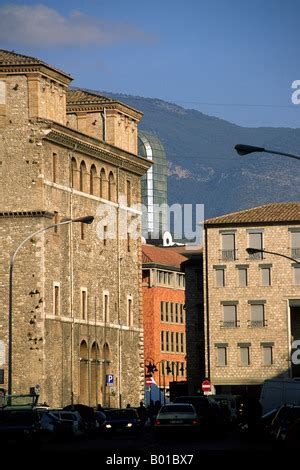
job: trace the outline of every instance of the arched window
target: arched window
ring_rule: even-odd
[[[76,158],[72,157],[71,162],[71,184],[72,188],[77,189],[78,189],[78,170]]]
[[[80,165],[80,188],[79,186],[80,191],[87,192],[87,179],[88,175],[86,165],[84,161],[82,161]]]
[[[115,178],[113,172],[110,172],[108,178],[108,200],[115,202],[116,200],[116,191]]]
[[[83,340],[80,345],[80,388],[79,399],[81,404],[89,405],[89,388],[88,377],[89,373],[88,368],[88,349],[86,341]]]
[[[98,195],[97,186],[97,173],[95,165],[94,164],[91,166],[90,175],[90,194],[94,195]]]
[[[106,173],[104,169],[102,167],[100,174],[100,197],[106,199],[107,199],[107,182]]]

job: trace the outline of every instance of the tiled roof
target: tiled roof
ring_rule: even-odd
[[[155,263],[155,264],[167,266],[173,266],[177,268],[180,268],[181,263],[187,259],[185,256],[183,256],[171,248],[164,248],[146,244],[142,246],[142,260],[143,264]]]
[[[29,56],[18,54],[14,52],[0,49],[0,66],[23,66],[43,65],[60,73],[71,78],[69,74],[54,67],[39,59]]]
[[[217,217],[205,220],[205,225],[219,225],[238,224],[261,223],[291,223],[293,222],[300,223],[300,202],[286,202],[284,203],[276,203],[268,204],[249,209],[227,214]]]
[[[99,104],[113,102],[113,100],[107,97],[100,95],[84,91],[79,89],[74,89],[76,90],[68,90],[67,97],[67,104]]]

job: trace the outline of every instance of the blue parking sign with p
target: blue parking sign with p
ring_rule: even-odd
[[[107,374],[106,377],[106,384],[112,386],[114,383],[114,375],[112,374]]]

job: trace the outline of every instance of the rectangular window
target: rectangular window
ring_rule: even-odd
[[[169,302],[165,302],[165,321],[168,322],[169,322]]]
[[[127,252],[130,252],[131,250],[131,239],[129,231],[127,234]]]
[[[294,279],[295,285],[300,285],[300,265],[298,266],[294,266]]]
[[[248,283],[248,272],[247,268],[238,268],[238,283],[239,287],[247,287]]]
[[[131,181],[127,180],[126,183],[126,188],[127,202],[127,206],[130,207],[131,207]]]
[[[263,234],[260,230],[259,232],[249,232],[248,237],[249,235],[249,247],[261,250],[263,249]],[[259,252],[257,253],[249,254],[249,259],[253,259],[254,260],[263,258],[263,253]]]
[[[179,304],[177,302],[175,305],[175,322],[178,323],[178,315],[179,311],[178,313],[179,308]]]
[[[180,304],[180,323],[183,324],[184,324],[184,313],[183,304]]]
[[[242,366],[249,366],[250,364],[250,348],[247,346],[240,346],[240,362]]]
[[[262,285],[265,286],[270,286],[271,284],[271,268],[269,267],[261,267]]]
[[[170,303],[170,322],[172,322],[173,324],[174,320],[174,303]]]
[[[107,246],[108,232],[108,226],[106,225],[104,226],[103,227],[103,245],[106,246]]]
[[[179,334],[180,333],[176,332],[176,351],[178,354],[179,350]]]
[[[220,366],[227,366],[227,348],[225,347],[217,347],[217,365]]]
[[[87,290],[86,288],[82,288],[81,291],[81,318],[84,320],[88,319],[87,318]]]
[[[223,305],[223,318],[224,318],[223,322],[223,326],[227,328],[236,327],[237,325],[237,312],[236,305]]]
[[[215,271],[215,282],[216,287],[224,287],[225,285],[225,269],[220,268],[216,268]]]
[[[55,184],[57,181],[57,154],[55,153],[53,153],[52,158],[52,179]]]
[[[161,350],[163,353],[164,349],[164,331],[161,331]]]
[[[292,257],[297,259],[300,258],[300,229],[299,231],[291,232],[291,255]]]
[[[58,315],[60,315],[60,284],[58,283],[54,283],[53,302],[53,314],[57,316]]]
[[[174,352],[174,332],[171,332],[170,335],[170,351],[173,352]]]
[[[133,317],[132,298],[128,298],[127,301],[127,312],[128,322],[128,326],[133,326]]]
[[[165,302],[161,301],[160,304],[160,313],[161,321],[164,321],[164,306]]]
[[[265,317],[264,310],[264,304],[251,304],[251,317],[250,321],[251,327],[264,327],[265,325],[265,320],[264,315]]]
[[[169,332],[167,331],[165,332],[166,344],[166,349],[164,350],[169,351]]]
[[[109,295],[108,293],[104,293],[103,296],[103,319],[105,324],[109,322]]]
[[[180,352],[183,353],[184,353],[184,333],[180,333]]]
[[[263,365],[268,366],[272,365],[273,363],[273,350],[272,346],[264,346],[262,347],[263,359]]]
[[[236,259],[235,252],[235,234],[233,233],[222,233],[222,260],[227,261],[235,260]]]

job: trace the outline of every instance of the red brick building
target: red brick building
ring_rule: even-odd
[[[163,248],[150,245],[142,245],[143,265],[143,305],[144,327],[144,349],[145,373],[153,371],[153,376],[156,383],[168,396],[169,382],[186,380],[186,330],[185,307],[185,275],[181,268],[181,263],[187,259],[171,248]],[[151,368],[154,363],[155,369]]]

